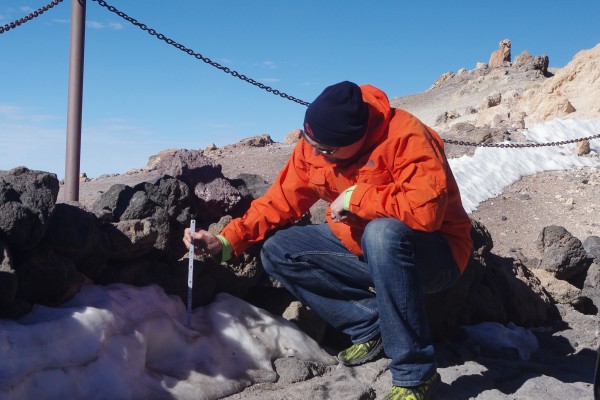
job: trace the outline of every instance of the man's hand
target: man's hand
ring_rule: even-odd
[[[222,252],[222,245],[221,241],[217,237],[217,236],[207,231],[201,230],[195,232],[191,232],[189,228],[186,228],[184,233],[183,240],[185,247],[189,249],[191,245],[192,239],[194,240],[195,249],[202,253],[213,255],[218,254]]]
[[[333,222],[342,222],[346,220],[348,216],[348,211],[344,210],[344,201],[345,191],[344,191],[330,204],[331,218]]]

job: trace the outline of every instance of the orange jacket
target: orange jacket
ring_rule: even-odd
[[[462,205],[458,188],[443,150],[443,143],[437,133],[403,110],[390,108],[389,100],[381,90],[369,85],[361,86],[364,101],[369,105],[369,120],[364,147],[351,164],[333,164],[320,155],[315,155],[311,146],[302,139],[297,143],[289,160],[267,192],[260,198],[253,201],[249,209],[243,217],[234,220],[220,233],[229,241],[235,255],[239,255],[251,244],[263,240],[266,234],[273,229],[296,222],[319,198],[331,203],[347,188],[356,185],[350,199],[349,211],[354,215],[344,222],[333,223],[327,209],[327,222],[333,232],[353,254],[361,255],[360,241],[366,224],[371,220],[383,217],[397,218],[413,229],[429,232],[439,230],[448,242],[459,269],[463,271],[469,259],[472,243],[470,236],[470,220]]]

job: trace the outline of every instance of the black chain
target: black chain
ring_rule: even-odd
[[[171,39],[151,28],[150,28],[112,6],[107,4],[105,0],[92,0],[97,2],[101,6],[106,8],[110,11],[114,13],[153,36],[198,59],[232,76],[265,90],[270,93],[303,105],[307,106],[311,103],[306,102],[275,89],[272,88],[220,64],[194,51]]]
[[[8,24],[0,26],[0,35],[12,29],[41,15],[48,10],[62,2],[64,0],[55,0],[50,3],[42,7],[26,16],[19,19]]]
[[[509,148],[518,148],[541,147],[557,146],[575,143],[580,142],[586,140],[590,140],[600,138],[600,134],[594,135],[582,138],[554,142],[542,143],[479,143],[446,139],[442,139],[445,143],[450,144],[463,146],[484,147]]]

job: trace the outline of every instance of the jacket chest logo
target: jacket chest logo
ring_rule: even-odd
[[[371,159],[370,159],[363,165],[366,167],[370,168],[374,168],[376,165],[375,161]]]

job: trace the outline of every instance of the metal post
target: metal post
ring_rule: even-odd
[[[70,51],[69,68],[68,93],[67,128],[66,156],[65,169],[64,200],[79,201],[79,193],[80,158],[81,140],[81,131],[83,80],[84,54],[85,30],[86,0],[71,0],[71,7]]]

